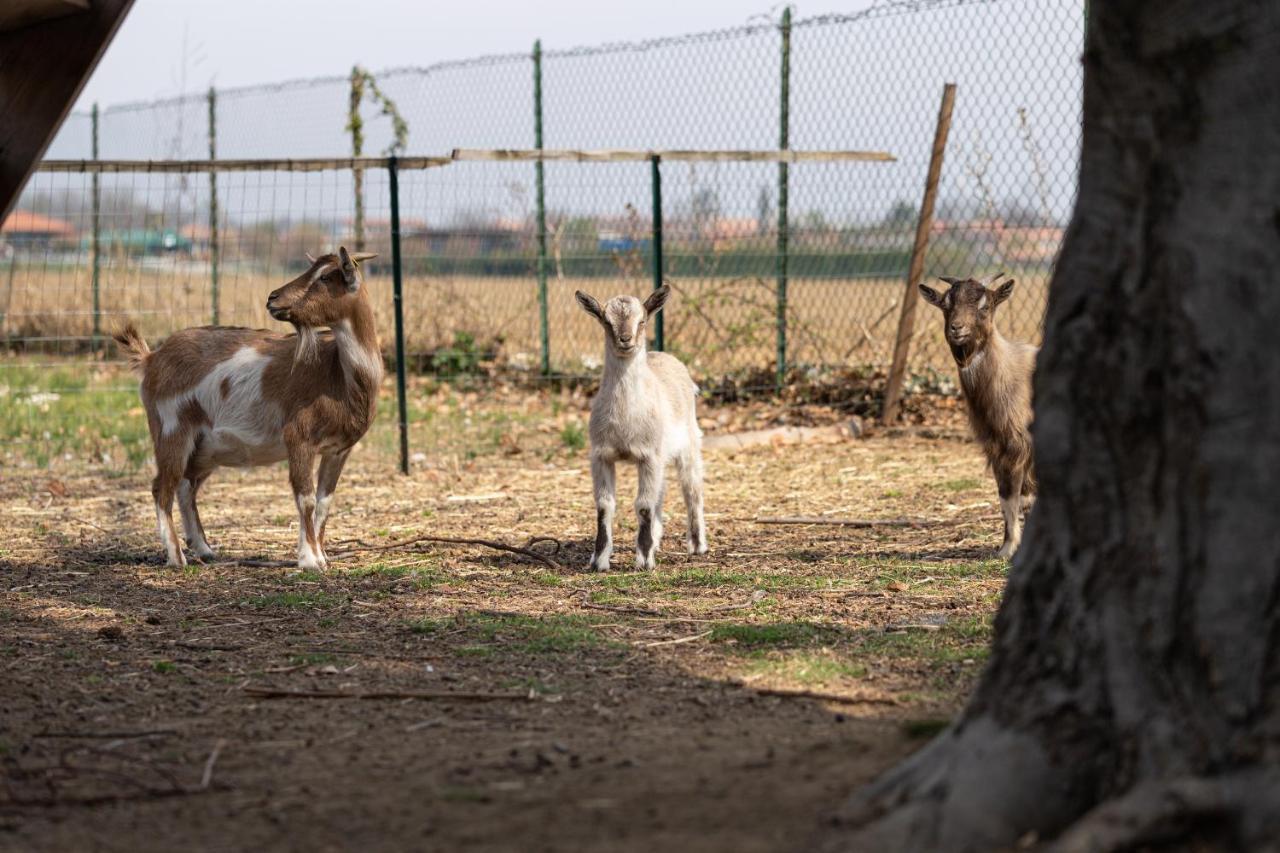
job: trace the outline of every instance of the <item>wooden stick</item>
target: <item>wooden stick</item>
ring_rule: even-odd
[[[527,693],[458,692],[440,691],[406,691],[349,692],[335,691],[301,691],[263,687],[249,686],[242,689],[246,694],[263,699],[360,699],[364,700],[401,699],[478,701],[534,701],[535,697]]]
[[[490,540],[470,538],[460,538],[422,535],[408,540],[379,546],[370,545],[360,542],[360,546],[331,554],[334,559],[346,557],[359,552],[397,550],[423,542],[468,545],[476,545],[525,556],[540,562],[557,571],[564,571],[564,567],[556,561],[529,548],[524,548]],[[556,541],[556,551],[560,550],[559,541],[550,537],[537,537],[535,541]]]
[[[954,82],[945,84],[937,122],[934,140],[908,273],[891,367],[886,387],[880,423],[888,424],[897,419],[907,359],[914,330],[914,313],[919,297],[917,289],[923,269],[933,217],[935,200],[948,137],[956,90]]]
[[[778,688],[762,688],[739,684],[743,688],[754,692],[759,695],[774,696],[786,698],[803,698],[852,704],[876,704],[895,705],[899,704],[897,700],[891,698],[873,697],[857,697],[807,690],[793,690]]]
[[[260,159],[189,160],[43,160],[38,167],[40,172],[133,173],[176,173],[180,174],[261,171],[309,172],[314,171],[388,168],[389,158],[384,157],[350,158]],[[448,165],[453,162],[451,157],[398,157],[397,168],[402,170],[423,169]]]
[[[32,738],[100,739],[127,739],[179,735],[179,731],[172,729],[127,732],[71,732],[47,731],[34,734]]]
[[[199,788],[201,790],[207,790],[211,785],[214,768],[221,752],[226,742],[225,739],[218,739],[215,744],[205,764]]]
[[[784,517],[759,517],[753,520],[756,524],[777,525],[823,525],[862,528],[887,527],[908,527],[915,528],[949,523],[937,520],[904,518],[882,519],[862,519],[816,516],[786,516]]]
[[[689,643],[708,636],[713,633],[712,629],[698,634],[679,638],[638,644],[642,647],[647,648],[661,646]]]

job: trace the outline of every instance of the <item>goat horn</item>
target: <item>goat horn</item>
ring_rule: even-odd
[[[995,285],[997,281],[1004,277],[1006,273],[1002,271],[992,276],[984,282],[984,286],[989,287]]]
[[[949,285],[954,286],[959,285],[963,281],[960,279],[950,277],[940,276],[939,275],[939,279]]]
[[[316,258],[308,252],[304,252],[305,257],[307,258],[309,262],[313,264],[316,262]]]
[[[355,252],[350,255],[351,259],[356,262],[372,259],[377,257],[377,253],[361,252]]]

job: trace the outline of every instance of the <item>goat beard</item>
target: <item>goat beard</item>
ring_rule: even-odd
[[[315,360],[318,352],[318,331],[313,327],[294,324],[297,336],[293,366],[304,365]]]

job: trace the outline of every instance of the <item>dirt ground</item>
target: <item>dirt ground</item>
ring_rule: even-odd
[[[667,498],[667,529],[656,573],[636,573],[630,566],[635,521],[622,512],[613,572],[586,573],[594,523],[585,450],[570,447],[419,464],[407,479],[394,475],[381,457],[356,455],[337,493],[329,550],[356,549],[322,574],[242,562],[287,559],[296,543],[296,520],[283,471],[219,472],[202,496],[204,526],[227,563],[164,568],[148,492],[149,473],[9,471],[0,481],[0,850],[282,850],[779,851],[796,849],[846,793],[918,747],[958,710],[980,667],[1007,566],[992,559],[1001,530],[994,488],[962,426],[944,426],[801,444],[707,451],[709,556],[687,557],[678,489]],[[484,538],[531,547],[553,564],[480,546],[404,542],[425,535]],[[899,521],[899,526],[782,525],[759,522],[784,515]],[[632,504],[635,473],[620,468],[619,507]]]

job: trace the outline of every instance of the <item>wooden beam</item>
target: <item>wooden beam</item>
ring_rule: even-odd
[[[89,0],[5,0],[0,6],[0,32],[10,31],[55,18],[86,11],[90,8]]]
[[[304,172],[336,170],[388,168],[389,158],[384,157],[341,158],[190,160],[46,160],[39,164],[38,171],[68,173],[180,173],[178,174],[271,171]],[[397,169],[422,169],[448,165],[453,161],[448,157],[401,157],[397,159]]]
[[[0,124],[0,221],[7,217],[23,186],[55,135],[134,0],[95,0],[88,10],[0,33],[0,116],[4,117]]]
[[[880,422],[887,425],[898,417],[902,388],[911,341],[914,334],[914,315],[919,296],[917,288],[923,271],[937,192],[950,126],[957,84],[946,83],[937,120],[933,145],[907,278],[890,372],[888,378]]]
[[[625,162],[650,162],[655,156],[664,161],[719,162],[849,162],[854,161],[891,162],[896,159],[891,153],[879,151],[718,150],[601,150],[507,149],[453,149],[452,158],[457,161],[516,161]]]

